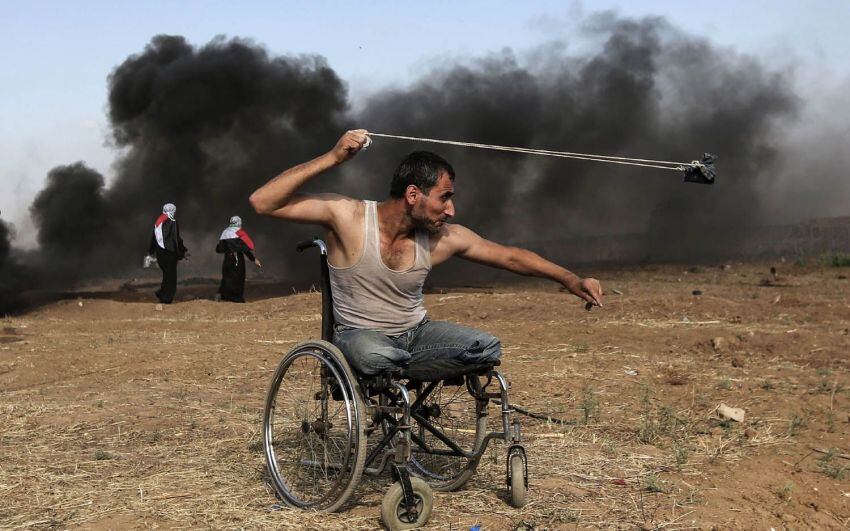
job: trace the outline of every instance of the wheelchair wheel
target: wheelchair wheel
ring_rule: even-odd
[[[527,489],[525,481],[525,463],[521,454],[509,454],[509,460],[510,473],[509,482],[509,491],[510,505],[516,508],[522,508],[526,503],[526,497]]]
[[[352,372],[341,352],[330,343],[323,341],[310,341],[295,346],[282,360],[272,380],[265,405],[263,440],[268,471],[275,490],[283,502],[294,507],[330,511],[335,511],[343,505],[351,495],[361,476],[365,459],[364,406]]]
[[[412,514],[408,511],[405,501],[402,485],[398,482],[393,483],[382,500],[381,513],[382,520],[390,531],[413,529],[423,526],[429,518],[433,507],[433,492],[427,483],[418,477],[410,477],[416,513]]]
[[[478,377],[471,375],[466,377],[466,386],[463,380],[424,383],[417,389],[416,402],[417,406],[413,408],[412,453],[409,467],[412,473],[421,477],[436,491],[453,491],[462,487],[474,473],[482,453],[487,424],[486,414],[479,414],[476,399],[472,392],[480,388]]]

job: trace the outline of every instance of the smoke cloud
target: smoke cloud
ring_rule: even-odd
[[[559,47],[548,46],[524,58],[510,51],[467,64],[437,67],[409,88],[376,94],[364,111],[361,122],[378,131],[497,144],[679,161],[700,158],[704,150],[719,153],[720,179],[714,187],[681,184],[681,173],[606,164],[484,152],[463,148],[441,149],[457,167],[458,217],[470,226],[500,240],[543,241],[602,234],[651,231],[656,245],[646,253],[675,258],[705,256],[724,248],[735,248],[735,234],[763,220],[758,190],[774,180],[776,148],[773,128],[796,115],[798,103],[786,74],[769,71],[751,58],[712,48],[707,41],[687,36],[658,18],[635,21],[604,15],[592,18],[586,27],[587,37],[604,42],[598,52],[574,57]],[[396,152],[374,164],[388,167]]]
[[[22,302],[21,295],[22,291],[32,286],[32,276],[18,261],[11,246],[13,232],[10,226],[0,219],[0,314],[8,313],[18,308]]]
[[[345,85],[322,58],[314,56],[272,57],[261,47],[247,40],[218,38],[197,49],[178,36],[155,36],[141,54],[129,57],[109,75],[109,113],[114,143],[121,151],[114,168],[116,177],[107,189],[102,176],[82,163],[54,169],[31,208],[45,264],[64,281],[100,275],[120,275],[138,266],[148,246],[154,221],[165,202],[176,203],[182,234],[193,256],[194,269],[212,271],[216,259],[213,251],[219,233],[234,213],[248,219],[247,227],[259,242],[262,257],[296,237],[292,227],[250,217],[247,198],[251,191],[285,168],[311,158],[334,142],[342,129],[347,105]]]
[[[34,222],[39,227],[38,240],[41,251],[38,256],[41,269],[52,271],[52,281],[61,284],[76,278],[83,278],[103,271],[100,266],[102,260],[115,252],[110,232],[114,226],[109,220],[115,217],[104,197],[104,179],[98,172],[85,166],[81,161],[72,165],[56,167],[48,174],[46,187],[36,196],[29,210]]]
[[[140,54],[129,57],[109,75],[109,114],[117,155],[114,180],[106,187],[102,176],[80,163],[54,169],[32,206],[43,263],[62,272],[63,282],[98,275],[122,275],[137,267],[149,241],[152,224],[163,202],[176,203],[182,232],[195,262],[215,271],[214,241],[231,215],[240,214],[274,273],[296,276],[291,244],[318,230],[256,217],[246,202],[251,192],[277,173],[328,150],[344,130],[356,126],[379,132],[558,150],[687,161],[709,151],[720,154],[718,183],[712,187],[681,183],[681,174],[664,171],[377,139],[374,146],[343,167],[311,183],[309,190],[335,191],[359,197],[384,199],[394,167],[403,155],[417,148],[437,151],[455,165],[458,221],[493,239],[520,243],[627,232],[652,234],[646,255],[663,258],[711,256],[734,247],[737,236],[767,216],[759,191],[775,182],[780,150],[777,131],[795,119],[800,107],[788,72],[772,70],[756,60],[683,33],[661,18],[634,20],[608,14],[589,17],[578,40],[602,44],[573,53],[567,40],[524,52],[507,50],[482,58],[435,67],[407,86],[377,92],[351,112],[344,80],[319,56],[273,56],[251,40],[218,38],[197,48],[178,36],[155,36]],[[299,275],[313,277],[313,269]]]

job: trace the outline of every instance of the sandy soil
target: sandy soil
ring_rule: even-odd
[[[604,308],[590,312],[550,284],[535,282],[432,293],[427,299],[432,318],[452,320],[491,331],[504,341],[503,371],[512,382],[512,400],[531,410],[570,420],[565,426],[521,417],[530,460],[530,504],[513,510],[505,501],[503,444],[492,443],[475,479],[461,492],[438,494],[430,526],[435,529],[467,529],[478,522],[485,529],[659,528],[668,529],[846,529],[850,523],[850,354],[850,273],[846,269],[780,264],[777,279],[768,272],[769,263],[726,267],[648,266],[598,272],[609,294]],[[237,305],[208,301],[216,286],[199,283],[179,288],[185,301],[157,310],[149,289],[107,291],[47,304],[0,323],[0,528],[253,528],[378,528],[380,497],[390,479],[364,482],[356,502],[339,514],[328,515],[276,509],[274,495],[265,481],[260,439],[262,405],[268,382],[279,359],[294,343],[318,336],[320,296],[314,292],[264,298],[262,287],[249,287],[249,304]],[[721,421],[713,410],[721,403],[746,410],[745,422]]]

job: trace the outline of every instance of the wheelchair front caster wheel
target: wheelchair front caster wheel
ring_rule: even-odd
[[[417,477],[410,477],[413,499],[413,508],[408,508],[405,499],[403,488],[400,482],[393,483],[382,499],[381,515],[384,525],[391,531],[413,529],[423,526],[429,518],[433,507],[433,492],[430,486],[423,480]]]
[[[523,507],[526,503],[526,496],[527,488],[525,475],[526,471],[523,456],[517,453],[510,455],[509,467],[510,467],[509,487],[510,505],[516,508]]]

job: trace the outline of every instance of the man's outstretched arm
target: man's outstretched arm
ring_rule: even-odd
[[[561,284],[571,293],[591,304],[602,306],[603,290],[598,280],[591,278],[582,278],[563,267],[543,258],[534,252],[521,248],[506,246],[487,240],[465,227],[453,224],[447,226],[438,245],[445,246],[447,253],[475,262],[507,270],[518,274],[551,279]]]
[[[332,223],[334,204],[346,200],[343,196],[335,194],[320,194],[310,195],[296,193],[304,184],[317,175],[352,158],[367,142],[366,130],[353,130],[345,133],[330,151],[310,161],[286,170],[256,190],[249,199],[251,205],[257,213],[303,223],[315,223],[328,226]]]

